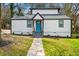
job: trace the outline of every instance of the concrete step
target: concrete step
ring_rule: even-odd
[[[33,37],[38,38],[39,38],[43,37],[42,33],[33,33]]]

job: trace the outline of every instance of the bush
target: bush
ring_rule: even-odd
[[[72,34],[72,38],[79,38],[79,34]]]

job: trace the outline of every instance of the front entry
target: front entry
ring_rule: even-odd
[[[38,20],[36,22],[36,32],[40,33],[41,31],[41,22],[42,21]]]

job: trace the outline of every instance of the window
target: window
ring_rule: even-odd
[[[59,20],[59,27],[64,27],[64,20]]]
[[[32,20],[27,20],[27,27],[30,28],[31,28],[33,23],[32,24]]]

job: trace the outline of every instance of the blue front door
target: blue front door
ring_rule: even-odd
[[[38,20],[36,22],[36,32],[41,32],[41,22],[42,21]]]

